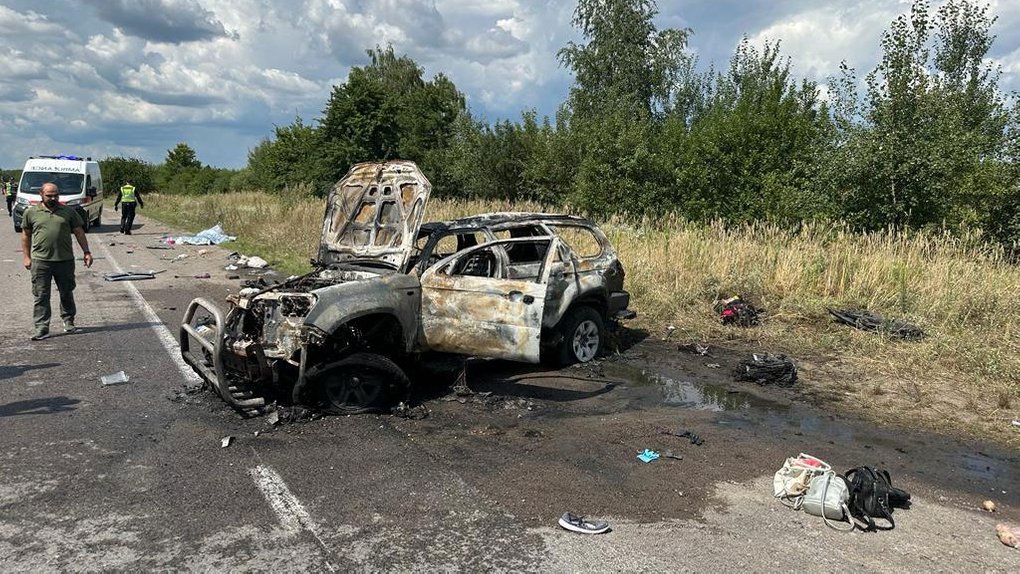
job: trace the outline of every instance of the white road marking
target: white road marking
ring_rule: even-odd
[[[181,354],[180,347],[175,337],[163,322],[134,285],[127,280],[120,283],[126,287],[129,293],[138,305],[166,351],[186,381],[193,383],[202,383],[203,381],[184,360]],[[123,273],[123,269],[114,258],[111,253],[103,242],[99,242],[99,246],[116,273]]]
[[[301,503],[291,492],[281,477],[271,468],[265,465],[260,465],[250,470],[251,477],[277,515],[283,528],[290,534],[295,534],[305,529],[313,536],[328,557],[330,552],[318,533],[317,526]],[[121,282],[141,309],[162,344],[186,380],[197,383],[203,381],[182,358],[177,340],[134,285],[127,281]],[[115,271],[119,273],[124,271],[103,243],[98,244]],[[336,568],[326,558],[325,563],[330,572],[335,572]]]
[[[328,555],[329,551],[325,544],[319,536],[317,526],[296,496],[294,496],[278,473],[267,465],[260,465],[250,470],[251,477],[266,499],[270,506],[278,516],[281,525],[288,533],[293,535],[305,530],[311,534]],[[336,571],[332,564],[326,559],[326,565],[332,573]]]

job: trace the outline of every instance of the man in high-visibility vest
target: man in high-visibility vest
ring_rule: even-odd
[[[12,209],[15,199],[15,195],[13,181],[9,179],[5,182],[0,182],[0,185],[5,196],[8,215],[12,217]]]
[[[127,235],[131,235],[131,231],[135,214],[136,203],[140,207],[145,207],[140,193],[130,182],[126,182],[120,189],[116,198],[114,208],[116,212],[122,204],[120,229],[120,233]]]

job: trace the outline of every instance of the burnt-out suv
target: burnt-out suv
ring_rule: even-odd
[[[406,393],[410,384],[400,364],[428,351],[538,363],[542,358],[561,364],[590,361],[599,355],[606,340],[606,322],[633,316],[624,286],[624,270],[606,236],[591,221],[575,216],[534,213],[493,213],[450,221],[421,224],[432,186],[412,161],[357,164],[339,181],[328,196],[319,249],[313,272],[268,287],[244,289],[230,300],[226,314],[204,298],[193,300],[180,327],[183,358],[228,402],[242,411],[254,413],[283,391],[291,399],[343,414],[376,410]]]

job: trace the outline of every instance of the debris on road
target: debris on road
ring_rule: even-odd
[[[192,277],[198,279],[206,279],[211,278],[211,277],[210,273],[206,272],[205,272],[197,274]]]
[[[235,270],[240,268],[261,269],[268,267],[269,265],[268,261],[258,256],[251,256],[241,255],[235,252],[229,255],[227,258],[233,262],[225,267],[226,270]]]
[[[201,245],[218,245],[224,242],[236,240],[236,237],[227,235],[219,224],[202,231],[192,236],[184,236],[168,238],[164,241],[169,245],[178,244]]]
[[[1020,420],[1013,420],[1010,424],[1014,427],[1020,427]]]
[[[171,250],[175,248],[170,245],[162,244],[158,244],[156,245],[146,246],[146,249],[157,250]]]
[[[690,443],[696,446],[701,446],[704,442],[703,438],[690,430],[686,430],[681,432],[663,431],[663,433],[668,435],[680,438],[686,438],[690,440]]]
[[[128,281],[154,279],[156,275],[165,271],[166,270],[158,270],[160,271],[137,272],[128,272],[108,273],[104,274],[104,280],[109,281]]]
[[[924,337],[924,332],[917,326],[898,319],[886,319],[879,315],[866,310],[850,309],[842,309],[838,310],[828,309],[828,311],[838,323],[842,323],[861,330],[884,333],[890,336],[910,340],[918,340]]]
[[[128,383],[130,380],[129,376],[123,371],[117,371],[119,372],[109,375],[101,376],[101,384],[107,386]]]
[[[1004,523],[996,525],[997,536],[1002,543],[1007,546],[1020,549],[1020,526],[1010,526]]]
[[[274,410],[267,415],[266,421],[269,425],[274,426],[278,425],[280,422],[280,417],[279,412]]]
[[[421,420],[426,418],[429,416],[430,412],[424,404],[413,407],[410,407],[406,402],[401,401],[391,410],[391,414],[398,417],[413,420]]]
[[[713,304],[713,308],[720,317],[720,320],[723,325],[734,325],[744,327],[749,327],[759,325],[761,320],[761,316],[765,313],[765,309],[759,309],[746,301],[740,295],[736,295],[728,298],[716,300]]]
[[[226,274],[226,279],[231,280],[236,280],[240,279],[240,275],[236,274]]]
[[[763,353],[765,354],[754,353],[750,359],[742,360],[739,364],[737,370],[737,378],[753,382],[760,385],[771,384],[786,387],[792,386],[797,380],[797,369],[792,359],[782,354]]]
[[[644,451],[638,453],[637,458],[645,463],[649,463],[659,458],[660,458],[660,454],[656,452],[649,449],[645,449]]]
[[[711,356],[709,352],[710,350],[709,346],[696,343],[691,343],[684,345],[679,345],[678,350],[691,353],[696,354],[700,356]]]
[[[225,448],[229,447],[232,443],[235,437],[231,436],[226,436],[221,439],[221,448]]]
[[[587,520],[582,516],[576,515],[566,511],[561,517],[558,522],[561,527],[567,530],[583,534],[601,534],[609,531],[610,529],[608,522]]]
[[[672,459],[677,460],[683,460],[683,456],[681,455],[676,454],[672,451],[671,450],[667,450],[662,453],[663,457]]]
[[[986,500],[981,504],[984,511],[990,512],[994,512],[997,510],[995,502],[990,500]]]

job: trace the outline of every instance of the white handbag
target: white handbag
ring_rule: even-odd
[[[845,479],[829,470],[812,478],[807,491],[801,501],[801,508],[806,512],[813,515],[822,517],[826,524],[833,529],[847,531],[853,530],[855,526],[848,507],[849,489]],[[830,520],[841,523],[845,520],[849,524],[849,528],[837,527]]]
[[[802,452],[799,456],[787,458],[783,466],[774,476],[774,496],[791,508],[799,509],[804,495],[807,491],[813,478],[831,470],[830,466],[822,460]]]

